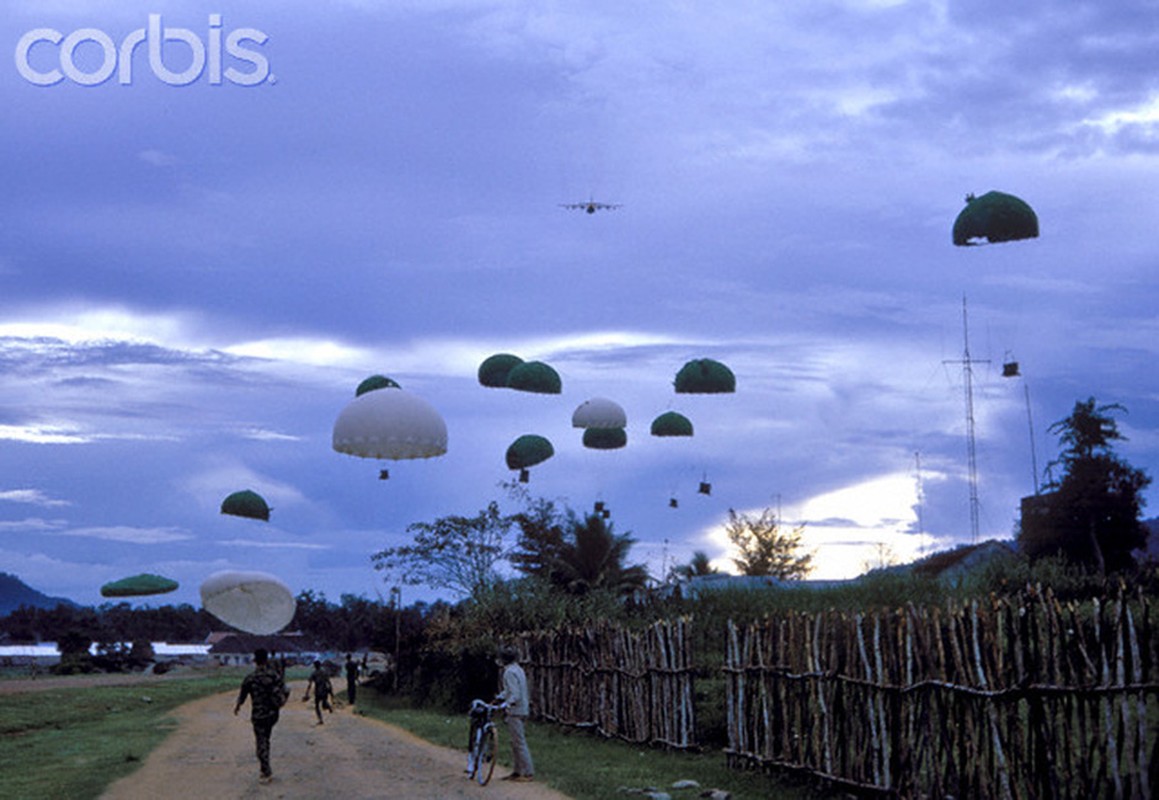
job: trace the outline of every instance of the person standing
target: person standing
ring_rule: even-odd
[[[269,661],[266,649],[260,648],[254,651],[255,670],[243,679],[233,712],[235,717],[248,697],[251,701],[251,722],[255,736],[256,754],[259,762],[261,782],[268,783],[272,778],[270,763],[270,741],[273,728],[278,721],[280,708],[284,705],[288,695],[283,676]]]
[[[308,679],[306,691],[303,700],[309,702],[311,689],[314,693],[314,707],[318,725],[324,724],[322,713],[323,709],[333,714],[333,708],[329,699],[333,692],[332,686],[329,675],[320,660],[315,660],[313,670]]]
[[[357,678],[359,674],[359,667],[358,663],[354,661],[351,654],[347,652],[345,664],[345,675],[346,677],[348,702],[352,707],[355,703],[357,684]]]
[[[501,679],[502,690],[497,697],[503,704],[505,719],[512,750],[513,772],[502,779],[520,782],[529,782],[533,780],[534,770],[532,759],[525,737],[525,724],[530,712],[528,685],[525,673],[518,661],[518,651],[513,645],[504,645],[499,652],[499,662],[502,668]]]

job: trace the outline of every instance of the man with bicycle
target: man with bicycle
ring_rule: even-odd
[[[498,694],[496,699],[502,702],[512,750],[513,772],[502,779],[519,782],[529,782],[533,780],[534,769],[530,752],[525,737],[525,723],[530,711],[527,679],[524,671],[518,662],[519,652],[513,645],[503,645],[499,651],[499,663],[502,667],[501,678],[502,691]]]

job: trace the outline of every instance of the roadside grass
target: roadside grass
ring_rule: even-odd
[[[0,798],[7,800],[40,800],[59,797],[80,800],[99,797],[110,784],[135,770],[153,749],[173,730],[175,723],[170,713],[175,707],[211,694],[236,690],[246,668],[216,670],[212,675],[130,685],[47,688],[0,696]],[[749,771],[731,771],[720,751],[692,754],[635,746],[548,724],[528,725],[528,736],[540,780],[576,800],[602,800],[623,795],[618,789],[655,787],[669,792],[674,800],[698,797],[700,790],[670,790],[676,780],[696,780],[702,789],[719,788],[730,791],[734,800],[798,800],[833,797],[805,783]],[[467,716],[403,707],[403,701],[367,690],[359,697],[359,712],[394,724],[436,744],[465,751]],[[500,725],[500,757],[495,779],[511,770],[505,732]],[[305,677],[292,670],[287,678],[293,680]]]
[[[245,670],[217,670],[212,676],[180,679],[134,685],[78,688],[43,689],[0,696],[0,786],[0,797],[12,800],[55,798],[85,799],[98,797],[111,783],[136,769],[141,761],[175,727],[169,712],[182,704],[210,694],[236,689]]]
[[[734,800],[799,800],[836,797],[800,780],[763,774],[758,771],[737,771],[727,768],[725,755],[718,751],[687,753],[637,746],[600,737],[589,733],[548,724],[534,723],[527,725],[527,737],[536,767],[537,779],[577,800],[606,800],[610,797],[633,797],[621,790],[652,787],[669,793],[674,800],[699,797],[700,792],[713,787],[730,791]],[[468,724],[467,715],[450,715],[435,710],[406,708],[405,700],[367,692],[365,701],[360,695],[358,712],[399,726],[422,738],[439,745],[459,749],[465,753]],[[504,728],[499,723],[499,758],[494,780],[510,772],[510,752]],[[680,780],[696,780],[701,789],[670,789],[673,783]]]

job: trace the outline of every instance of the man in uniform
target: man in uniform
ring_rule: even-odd
[[[313,670],[308,680],[304,701],[309,701],[311,690],[313,690],[315,703],[314,707],[318,725],[324,724],[322,709],[332,713],[333,709],[329,698],[333,693],[331,681],[328,673],[319,660],[315,660]]]
[[[518,651],[513,645],[506,645],[500,648],[498,660],[502,668],[501,677],[502,690],[496,698],[502,701],[505,714],[505,721],[511,743],[513,763],[513,772],[502,779],[520,782],[533,781],[534,769],[530,752],[525,737],[525,723],[529,713],[529,695],[527,679],[524,671],[518,662]]]
[[[348,702],[352,707],[355,703],[357,684],[357,679],[360,671],[358,663],[354,661],[351,654],[347,653],[344,667],[346,679]]]
[[[270,739],[273,728],[279,718],[279,710],[289,696],[283,677],[269,662],[267,650],[260,648],[254,651],[255,669],[243,680],[233,713],[237,715],[248,696],[251,700],[251,721],[254,731],[257,757],[259,761],[261,782],[268,783],[272,777],[270,765]]]

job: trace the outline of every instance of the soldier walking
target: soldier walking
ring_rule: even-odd
[[[272,778],[270,763],[270,740],[273,728],[279,718],[279,711],[289,695],[282,675],[269,661],[266,649],[260,648],[254,651],[255,670],[243,679],[233,714],[237,715],[248,696],[251,700],[251,721],[255,735],[256,753],[260,767],[260,781],[267,784]]]

